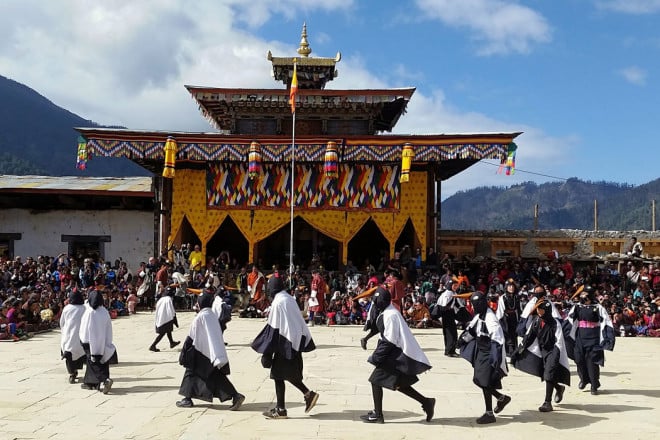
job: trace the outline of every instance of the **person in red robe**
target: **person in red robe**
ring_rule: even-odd
[[[325,295],[328,290],[328,285],[318,269],[313,269],[310,290],[310,297],[308,301],[308,309],[309,317],[308,326],[314,326],[314,318],[316,314],[322,314],[325,310]]]

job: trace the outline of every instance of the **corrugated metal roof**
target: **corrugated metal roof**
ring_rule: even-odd
[[[70,193],[70,192],[91,193],[125,194],[144,195],[152,194],[152,177],[93,177],[71,176],[36,176],[32,175],[26,176],[0,175],[0,192],[28,193],[45,192]]]

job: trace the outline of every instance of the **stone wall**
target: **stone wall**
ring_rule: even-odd
[[[101,256],[107,261],[113,261],[121,257],[127,262],[129,269],[134,270],[139,266],[139,262],[144,261],[153,254],[154,244],[154,226],[153,213],[142,211],[113,210],[93,211],[66,210],[36,211],[20,209],[0,209],[0,234],[20,234],[20,239],[14,241],[13,254],[24,258],[28,256],[35,257],[39,254],[53,256],[68,252],[68,244],[62,241],[62,236],[110,236],[110,241],[103,243]]]
[[[546,248],[551,247],[553,241],[562,244],[565,248],[561,254],[576,258],[587,258],[592,257],[596,254],[602,256],[606,253],[611,254],[622,253],[631,247],[633,236],[644,245],[644,257],[660,259],[660,231],[592,231],[563,229],[543,231],[499,230],[492,231],[440,230],[438,236],[438,252],[443,253],[443,240],[463,241],[473,243],[475,256],[495,257],[492,244],[493,240],[499,243],[511,242],[513,247],[519,247],[521,258],[535,258],[545,253],[538,243],[544,243]],[[612,250],[597,252],[594,242],[609,244]]]

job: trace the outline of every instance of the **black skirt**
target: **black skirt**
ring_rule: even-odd
[[[303,364],[302,353],[294,351],[292,359],[286,359],[283,355],[276,353],[273,358],[273,361],[270,372],[270,378],[274,380],[286,380],[292,382],[300,382],[303,378]]]
[[[415,375],[408,375],[392,369],[388,369],[381,367],[376,367],[368,379],[372,384],[380,386],[388,389],[395,390],[408,387],[412,385],[418,381],[418,377]]]
[[[495,368],[491,366],[490,355],[490,347],[486,348],[483,344],[477,343],[474,355],[473,368],[474,366],[473,382],[478,386],[482,388],[488,388],[501,389],[502,387],[501,379],[502,375],[499,366],[495,367]]]
[[[73,361],[71,352],[67,352],[63,353],[62,358],[65,359],[66,367],[69,374],[77,373],[77,369],[78,370],[82,369],[84,365],[86,360],[86,356],[84,355],[77,359]]]
[[[230,371],[228,363],[221,369],[215,368],[208,359],[195,349],[194,368],[186,368],[179,391],[179,394],[185,397],[199,399],[211,403],[214,397],[218,398],[221,402],[227,401],[237,394],[236,390],[227,377]]]
[[[173,320],[165,323],[161,326],[160,327],[156,327],[156,333],[160,335],[173,332],[175,323],[176,322],[176,318]]]
[[[90,351],[89,344],[82,343],[82,345],[86,355],[86,364],[87,366],[83,380],[83,383],[93,386],[97,386],[109,378],[109,366],[112,364],[118,364],[118,358],[116,350],[106,363],[92,362],[92,358]]]

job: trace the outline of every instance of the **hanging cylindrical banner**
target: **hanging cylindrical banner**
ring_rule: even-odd
[[[255,179],[259,175],[261,168],[262,158],[262,154],[259,142],[253,141],[250,146],[249,150],[248,161],[248,174],[250,179]]]
[[[325,176],[332,179],[336,179],[338,176],[338,151],[337,147],[336,142],[332,141],[328,141],[326,149],[324,159],[324,170]]]
[[[402,162],[400,178],[401,183],[409,181],[409,175],[412,162],[415,156],[415,153],[412,144],[407,143],[403,146],[402,155]]]
[[[175,166],[177,151],[178,147],[176,141],[173,137],[169,136],[166,141],[164,148],[164,166],[162,176],[165,178],[174,178],[175,174]]]
[[[86,164],[88,159],[87,146],[87,140],[82,135],[78,137],[78,146],[76,166],[77,169],[84,170],[86,169]]]

